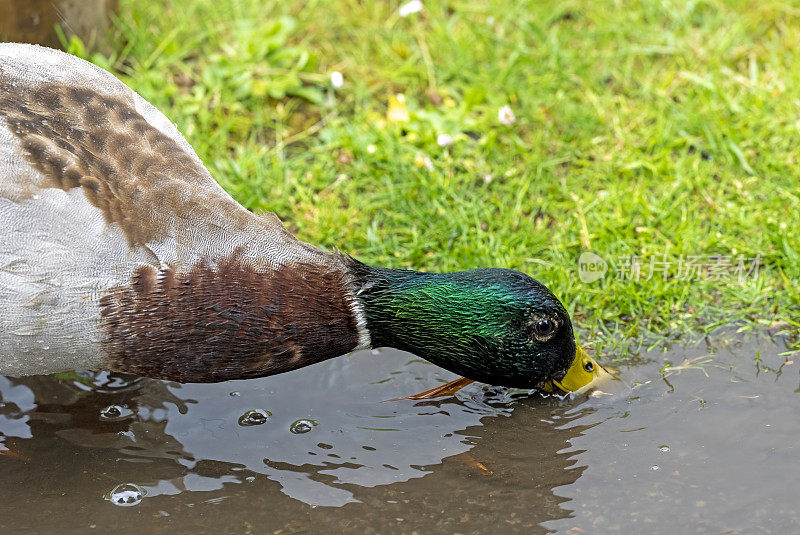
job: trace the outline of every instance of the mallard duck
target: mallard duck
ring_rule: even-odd
[[[183,136],[165,116],[110,73],[90,63],[59,51],[32,45],[0,43],[0,374],[16,376],[79,369],[107,370],[184,382],[210,382],[274,375],[364,348],[388,346],[412,352],[469,380],[513,387],[578,389],[593,380],[601,368],[577,349],[568,312],[544,285],[525,274],[509,269],[481,269],[439,274],[372,267],[341,253],[325,251],[294,238],[273,213],[255,215],[241,206],[217,184]]]

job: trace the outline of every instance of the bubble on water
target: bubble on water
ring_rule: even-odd
[[[229,396],[234,397],[239,397],[241,395],[240,392],[236,391],[231,391],[229,394]]]
[[[107,421],[119,421],[130,417],[133,415],[133,411],[126,407],[118,405],[110,405],[101,410],[100,415],[100,420]]]
[[[299,419],[292,423],[290,427],[290,431],[295,434],[301,434],[309,432],[314,427],[318,425],[318,422],[313,420],[307,419]]]
[[[660,470],[660,466],[656,465],[652,465],[649,470],[656,471]]]
[[[123,507],[128,507],[138,505],[146,494],[146,491],[138,485],[131,483],[125,483],[117,486],[108,493],[104,498],[112,503],[112,504]]]
[[[667,445],[661,445],[660,447],[659,445],[659,450],[664,453],[666,453],[670,451],[670,447]]]
[[[114,419],[118,418],[121,414],[121,407],[114,405],[110,405],[101,410],[101,419]]]
[[[254,409],[248,411],[241,416],[238,421],[239,425],[244,426],[252,426],[261,425],[267,422],[272,413],[262,409]]]

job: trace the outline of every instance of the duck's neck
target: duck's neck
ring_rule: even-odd
[[[363,305],[364,315],[373,347],[392,347],[411,352],[431,362],[456,373],[464,374],[473,373],[475,368],[482,366],[477,357],[487,352],[485,340],[498,334],[498,326],[489,321],[483,323],[481,318],[491,316],[502,303],[491,284],[475,284],[477,271],[450,273],[429,273],[373,267],[356,262],[349,268],[357,282],[356,295]]]
[[[351,259],[335,258],[328,264],[291,264],[266,273],[253,270],[247,264],[234,260],[217,263],[212,267],[200,264],[188,272],[142,267],[135,273],[129,285],[113,288],[100,300],[100,327],[104,330],[103,369],[185,382],[208,382],[264,376],[288,371],[367,347],[392,347],[408,351],[456,373],[475,375],[482,365],[476,356],[490,352],[485,343],[503,329],[497,322],[481,321],[502,305],[491,285],[475,272],[436,274],[371,267]]]

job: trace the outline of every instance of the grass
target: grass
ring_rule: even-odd
[[[706,332],[728,322],[759,327],[796,324],[800,307],[800,199],[798,168],[800,137],[800,10],[780,1],[526,1],[516,2],[426,1],[423,12],[399,18],[397,2],[220,0],[173,1],[123,0],[109,54],[90,57],[110,69],[175,121],[220,183],[249,209],[275,211],[301,239],[328,248],[336,247],[364,261],[385,266],[441,271],[494,265],[526,271],[547,284],[574,315],[582,337],[609,347]],[[715,255],[730,263],[719,277],[679,277],[677,262],[690,256],[707,265]],[[588,250],[608,261],[609,271],[598,282],[586,283],[579,278],[577,258]],[[411,120],[406,123],[386,122],[387,101],[393,93],[404,93]],[[759,275],[739,279],[733,273],[737,257],[760,258]],[[622,276],[632,255],[642,257],[644,277],[634,281]],[[510,105],[517,120],[508,126],[498,122],[498,107]],[[651,260],[672,262],[666,271],[645,280]],[[334,91],[329,76],[334,70],[344,74],[344,86]],[[437,135],[452,134],[453,144],[440,148]],[[88,56],[77,41],[70,50]]]

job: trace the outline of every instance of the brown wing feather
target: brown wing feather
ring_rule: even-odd
[[[131,247],[143,247],[168,241],[174,244],[174,257],[165,260],[183,262],[200,257],[214,257],[215,247],[221,255],[243,246],[261,246],[263,255],[256,264],[281,265],[292,259],[315,262],[330,262],[332,256],[298,240],[288,233],[275,215],[256,216],[234,201],[215,181],[177,131],[167,133],[153,124],[154,118],[166,121],[161,114],[113,76],[73,56],[47,51],[64,57],[64,73],[52,72],[38,80],[19,75],[0,55],[0,117],[20,143],[22,155],[42,178],[10,177],[16,184],[2,184],[0,195],[12,195],[18,200],[34,195],[38,188],[55,187],[63,189],[82,188],[91,204],[101,210],[106,221],[122,228]],[[84,72],[79,85],[68,69],[76,61]],[[111,91],[98,88],[107,84],[114,86]]]

